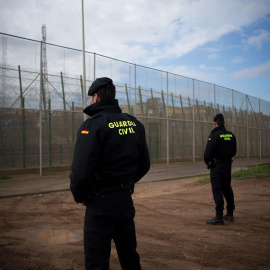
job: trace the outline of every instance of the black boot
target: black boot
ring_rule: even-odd
[[[223,216],[224,219],[231,222],[234,222],[234,218],[233,213],[235,209],[235,205],[227,205],[227,214]]]
[[[217,214],[215,214],[217,215],[213,218],[207,220],[206,223],[212,225],[222,225],[224,224],[223,215]]]
[[[231,212],[227,211],[227,214],[223,216],[224,219],[231,222],[234,222],[234,219],[233,212]]]

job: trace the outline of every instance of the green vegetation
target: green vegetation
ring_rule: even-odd
[[[204,178],[200,178],[195,184],[196,185],[204,185],[210,183],[210,178],[208,177],[202,177]]]
[[[0,176],[0,180],[10,179],[11,178],[9,174],[8,176],[8,173],[2,173]]]
[[[250,178],[254,178],[258,179],[270,177],[270,164],[263,164],[265,165],[260,165],[249,167],[246,169],[235,172],[232,175],[232,179],[239,180],[244,180]],[[202,185],[210,183],[210,177],[204,177],[202,178],[201,178],[194,184],[198,185]]]
[[[56,172],[45,172],[47,171],[44,172],[43,170],[42,175],[43,176],[47,176],[56,175]]]
[[[248,168],[248,169],[238,171],[232,174],[232,179],[240,180],[244,180],[250,178],[256,178],[258,179],[263,178],[270,177],[270,164],[265,164],[263,165],[253,166]]]

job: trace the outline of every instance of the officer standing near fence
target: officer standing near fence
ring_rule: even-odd
[[[91,269],[108,270],[111,250],[111,240],[114,240],[122,269],[137,270],[141,269],[139,256],[136,250],[136,237],[134,221],[135,211],[131,195],[134,190],[134,184],[140,180],[148,171],[150,167],[150,159],[145,137],[145,128],[135,117],[122,112],[115,97],[115,87],[111,78],[98,78],[91,85],[88,92],[90,99],[90,104],[83,112],[92,117],[86,121],[79,127],[70,176],[71,183],[70,187],[76,202],[86,205],[84,228],[85,265],[87,270]]]
[[[207,224],[217,225],[220,224],[224,224],[224,219],[233,222],[234,218],[233,213],[235,208],[234,201],[234,194],[231,185],[231,172],[232,158],[235,156],[237,149],[236,139],[233,133],[229,131],[225,128],[224,116],[219,113],[214,118],[214,124],[215,128],[211,132],[208,138],[208,140],[204,154],[204,160],[207,165],[207,168],[210,169],[210,177],[214,201],[216,206],[216,217],[207,220]],[[223,216],[224,202],[223,195],[227,203],[227,214]]]

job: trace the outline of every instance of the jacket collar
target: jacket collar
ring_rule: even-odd
[[[226,130],[225,126],[223,125],[221,126],[216,127],[210,132],[213,133],[220,130]]]
[[[109,112],[112,113],[121,113],[122,111],[119,106],[117,98],[113,100],[101,101],[93,104],[87,107],[83,110],[84,113],[90,116],[93,116],[103,111]]]

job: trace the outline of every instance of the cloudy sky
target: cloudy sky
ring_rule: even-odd
[[[85,43],[87,51],[158,69],[208,82],[233,89],[265,100],[270,101],[270,0],[142,0],[131,1],[126,0],[84,0],[85,18]],[[0,14],[0,32],[32,39],[41,40],[41,30],[42,24],[46,24],[47,34],[47,42],[78,49],[82,48],[82,15],[81,0],[0,0],[1,7]]]

